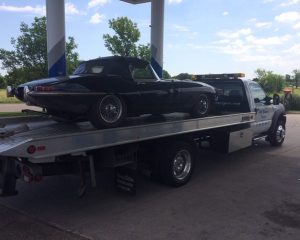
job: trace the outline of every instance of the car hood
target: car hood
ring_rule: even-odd
[[[57,77],[34,80],[29,82],[27,82],[18,86],[19,87],[26,87],[24,86],[32,87],[40,85],[51,85],[56,83],[65,81],[78,78],[81,77],[78,75],[70,75],[72,76],[67,76]]]

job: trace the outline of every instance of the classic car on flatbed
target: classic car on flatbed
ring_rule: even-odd
[[[205,83],[188,80],[181,81],[177,80],[163,80],[159,79],[155,72],[147,61],[132,57],[128,57],[112,56],[95,59],[81,63],[71,76],[42,79],[29,82],[20,85],[15,88],[9,87],[7,89],[8,96],[15,96],[22,101],[30,105],[34,105],[44,108],[48,114],[56,117],[70,119],[87,119],[97,128],[120,126],[125,118],[129,116],[136,116],[144,114],[160,114],[176,112],[190,113],[194,117],[202,117],[208,114],[211,110],[216,98],[216,92],[213,87]]]

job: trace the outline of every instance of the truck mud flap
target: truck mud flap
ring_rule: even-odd
[[[136,195],[136,185],[137,171],[134,169],[133,169],[126,167],[117,167],[119,168],[115,168],[115,186],[119,191],[127,193],[131,195]]]
[[[1,197],[12,196],[17,195],[18,192],[16,190],[16,181],[17,179],[15,173],[15,162],[13,159],[5,158],[0,158],[0,195]]]

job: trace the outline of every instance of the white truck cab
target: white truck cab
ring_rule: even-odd
[[[285,136],[285,128],[286,118],[284,105],[279,102],[279,95],[274,94],[273,98],[269,97],[257,82],[250,80],[240,79],[245,76],[242,74],[235,73],[233,74],[220,74],[196,75],[196,80],[213,85],[218,91],[218,100],[216,103],[216,110],[220,109],[222,112],[227,111],[231,113],[236,112],[256,112],[256,117],[255,122],[251,123],[251,132],[253,139],[258,138],[265,137],[267,141],[269,141],[271,145],[276,146],[280,145],[283,143]]]

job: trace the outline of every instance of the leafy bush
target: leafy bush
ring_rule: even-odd
[[[276,74],[271,71],[267,71],[264,69],[257,69],[255,72],[257,76],[257,78],[256,80],[268,94],[273,93],[278,93],[283,89],[284,85],[284,77],[278,74]]]
[[[300,110],[300,95],[295,95],[295,93],[292,97],[290,106],[290,110]]]
[[[1,89],[5,88],[7,84],[6,85],[6,81],[4,77],[0,75],[0,89]]]

